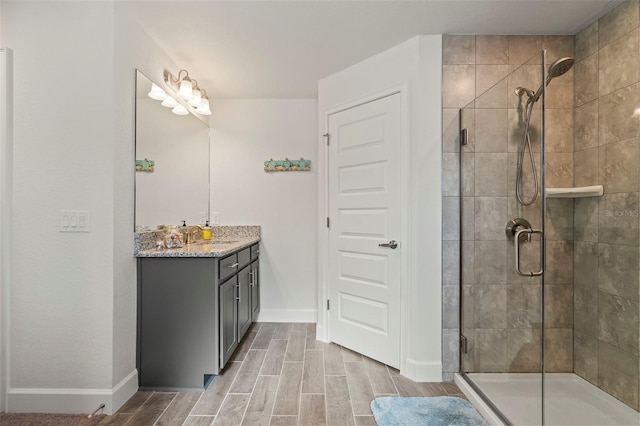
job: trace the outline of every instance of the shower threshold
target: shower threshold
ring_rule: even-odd
[[[546,373],[545,378],[545,425],[640,425],[640,413],[573,373]],[[541,421],[541,375],[522,373],[468,373],[467,375],[474,383],[514,425],[539,425]],[[461,388],[473,403],[478,398],[474,391],[458,374],[455,382],[464,382]],[[500,424],[495,418],[485,412],[484,414],[491,424]]]

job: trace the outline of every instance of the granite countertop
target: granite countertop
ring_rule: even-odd
[[[159,240],[162,246],[162,239],[165,232],[160,230],[137,232],[134,235],[134,257],[223,257],[250,246],[260,241],[260,226],[212,226],[213,236],[213,240],[200,240],[191,244],[185,244],[180,248],[169,248],[159,249],[155,248]]]
[[[240,238],[232,242],[221,242],[214,240],[206,241],[202,240],[192,244],[186,244],[180,248],[160,249],[142,250],[137,252],[137,257],[222,257],[250,246],[260,241],[260,237],[248,237]]]

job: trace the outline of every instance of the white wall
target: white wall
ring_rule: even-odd
[[[15,88],[14,211],[12,225],[14,233],[11,293],[9,410],[15,411],[26,408],[37,411],[45,407],[22,404],[50,392],[67,389],[112,389],[113,281],[113,56],[113,11],[110,2],[4,2],[2,12],[2,40],[14,53]],[[59,233],[60,209],[90,210],[91,233]]]
[[[13,147],[13,84],[12,71],[13,67],[12,50],[0,46],[0,252],[3,256],[0,260],[0,412],[4,412],[6,405],[7,376],[8,372],[7,332],[6,328],[9,322],[9,286],[11,275],[12,205]]]
[[[299,321],[316,322],[317,232],[317,101],[313,99],[236,99],[232,100],[213,100],[211,121],[212,139],[211,181],[212,185],[211,212],[221,212],[221,224],[260,225],[262,234],[261,251],[261,308],[260,321]],[[263,172],[263,162],[272,158],[276,160],[285,158],[296,159],[303,157],[311,160],[312,172]]]
[[[106,402],[105,414],[116,410],[137,390],[136,353],[136,277],[132,243],[134,194],[134,143],[135,69],[139,68],[153,80],[160,82],[165,68],[175,71],[180,68],[127,16],[126,4],[119,2],[2,2],[1,29],[3,43],[14,50],[15,89],[14,209],[12,228],[15,236],[12,248],[13,280],[11,284],[9,357],[10,371],[8,411],[91,412],[102,402]],[[91,232],[82,235],[58,232],[60,208],[90,210]]]
[[[418,36],[362,62],[324,79],[319,82],[318,117],[321,135],[324,131],[327,111],[372,95],[400,84],[406,84],[408,91],[403,95],[409,109],[407,128],[410,133],[410,157],[407,196],[409,206],[406,240],[402,242],[409,252],[406,273],[406,285],[403,291],[407,304],[403,313],[404,318],[403,345],[401,365],[402,374],[419,381],[441,381],[441,201],[440,197],[441,179],[441,35]],[[326,247],[326,229],[321,225],[318,229],[320,244],[320,265],[324,264],[324,251]],[[325,216],[324,193],[324,174],[319,179],[319,217]],[[326,337],[326,310],[319,305],[319,335]],[[320,300],[324,300],[327,296],[325,278],[321,268],[319,279]],[[323,159],[324,147],[319,139],[319,159]]]

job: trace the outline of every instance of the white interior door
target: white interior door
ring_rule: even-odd
[[[329,150],[329,295],[330,299],[329,320],[329,340],[399,369],[400,355],[401,249],[400,235],[401,224],[401,95],[397,93],[392,95],[330,115],[328,124],[330,141]]]

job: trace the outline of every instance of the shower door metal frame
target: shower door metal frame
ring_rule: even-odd
[[[546,227],[546,158],[545,154],[546,148],[546,125],[545,121],[546,111],[546,80],[547,76],[546,65],[547,50],[543,49],[540,54],[541,58],[541,77],[542,84],[541,99],[540,166],[541,228],[541,266],[540,283],[541,289],[540,304],[541,326],[540,349],[540,397],[541,411],[540,415],[541,425],[545,425],[545,371],[544,367],[545,343],[545,319],[544,315],[545,289],[546,247],[545,231]],[[463,127],[463,108],[459,108],[460,151],[458,168],[459,174],[459,192],[460,202],[459,227],[460,231],[459,248],[459,311],[459,373],[461,377],[493,412],[507,425],[514,425],[492,401],[475,383],[463,369],[463,350],[466,350],[467,341],[463,333],[463,291],[462,276],[463,259],[462,255],[463,245],[462,231],[463,227],[462,203],[463,189],[463,147],[467,141],[467,129]]]
[[[541,57],[542,69],[541,73],[542,77],[541,112],[541,171],[540,175],[541,216],[541,228],[543,232],[541,240],[541,262],[543,274],[541,276],[541,304],[540,308],[541,320],[541,342],[540,346],[541,368],[541,425],[545,426],[545,340],[545,290],[546,244],[546,145],[546,110],[547,70],[546,66],[547,50],[543,49],[541,53]]]

